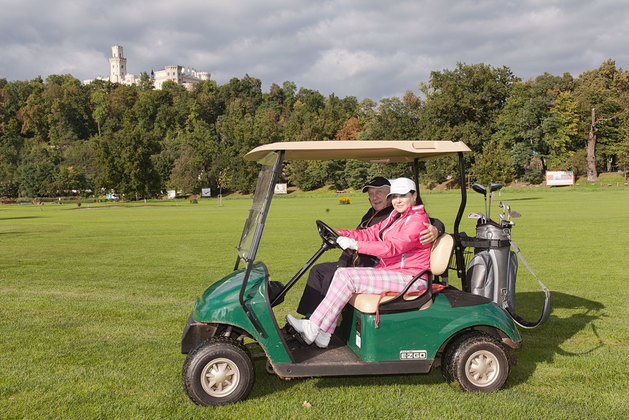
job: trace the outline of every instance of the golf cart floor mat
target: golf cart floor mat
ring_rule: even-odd
[[[291,350],[295,363],[314,364],[330,364],[330,359],[343,364],[355,362],[359,362],[359,359],[353,352],[338,336],[332,335],[330,342],[327,348],[320,348],[313,344],[311,345],[301,345],[293,347],[291,345]]]
[[[462,307],[480,305],[485,304],[491,302],[491,299],[487,298],[483,296],[473,294],[461,291],[452,286],[448,286],[448,287],[439,292],[444,295],[447,299],[449,303],[451,308],[458,307]]]
[[[347,347],[342,339],[335,334],[332,335],[328,347],[323,349],[318,347],[314,344],[309,345],[304,342],[300,334],[288,324],[281,329],[289,349],[296,363],[300,363],[310,361],[315,362],[321,359],[323,354],[332,353],[324,357],[325,361],[331,357],[337,360],[348,362],[354,360],[358,360],[357,356]]]

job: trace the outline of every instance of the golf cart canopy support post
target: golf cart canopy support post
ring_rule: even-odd
[[[469,292],[469,286],[466,277],[466,270],[464,256],[464,247],[461,242],[461,236],[459,232],[459,226],[466,206],[467,196],[467,191],[465,185],[465,167],[463,153],[459,152],[458,154],[459,158],[459,162],[461,199],[459,209],[455,220],[454,229],[455,248],[454,252],[457,270],[457,274],[462,283],[462,289]]]

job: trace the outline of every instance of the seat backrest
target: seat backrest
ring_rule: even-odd
[[[431,248],[430,263],[431,272],[437,276],[441,275],[447,270],[454,246],[454,240],[452,235],[444,233],[436,239]]]

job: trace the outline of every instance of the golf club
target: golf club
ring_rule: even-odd
[[[489,205],[486,204],[487,209],[486,207],[487,220],[491,220],[490,214],[491,208],[491,203],[493,199],[493,192],[500,190],[502,187],[502,185],[498,183],[490,183],[489,187],[488,188],[490,196],[489,199]],[[486,200],[487,202],[487,197]]]
[[[505,218],[505,210],[506,204],[504,201],[500,201],[499,205],[500,206],[498,207],[502,209],[502,213],[499,214],[501,223]]]
[[[469,219],[478,219],[482,220],[483,224],[485,221],[485,216],[482,214],[484,213],[476,212],[471,212],[468,216]]]
[[[487,191],[485,187],[480,184],[475,183],[472,185],[472,189],[478,193],[483,194],[485,202],[485,214],[489,215],[488,214],[487,209]],[[489,218],[488,216],[487,219]]]

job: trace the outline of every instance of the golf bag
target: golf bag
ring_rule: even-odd
[[[467,268],[467,282],[470,292],[489,298],[507,311],[516,323],[523,328],[535,328],[544,322],[550,314],[550,292],[536,276],[511,238],[510,232],[512,225],[506,224],[498,224],[490,220],[476,225],[476,238],[467,238],[463,245],[475,248],[474,255]],[[537,280],[545,294],[545,304],[540,319],[535,322],[528,321],[519,316],[515,311],[515,289],[518,264],[518,255],[524,264]]]

